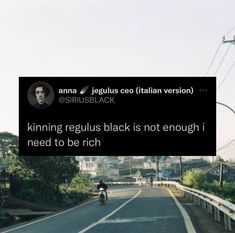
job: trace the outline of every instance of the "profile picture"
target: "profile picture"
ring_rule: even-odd
[[[38,109],[44,109],[51,105],[54,99],[54,91],[53,89],[48,83],[39,81],[34,83],[30,86],[27,94],[29,102],[32,106]]]

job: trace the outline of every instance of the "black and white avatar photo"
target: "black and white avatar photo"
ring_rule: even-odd
[[[33,84],[32,84],[28,92],[28,97],[30,104],[36,108],[40,109],[44,109],[48,107],[52,102],[54,98],[54,92],[50,85],[44,82],[37,82]]]

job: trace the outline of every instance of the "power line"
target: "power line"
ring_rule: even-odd
[[[223,43],[223,40],[222,40],[219,45],[218,48],[217,48],[215,53],[209,66],[206,72],[205,76],[207,76],[209,72],[209,71],[211,68],[215,59],[215,57],[216,57],[218,52],[220,48]],[[225,35],[223,38],[224,39],[234,28],[235,30],[235,26],[232,26],[229,30]]]
[[[215,77],[217,73],[225,58],[232,44],[229,44],[229,45],[225,53],[218,66],[214,74]]]
[[[228,143],[222,147],[217,150],[217,152],[227,148],[228,147],[232,146],[235,142],[235,139],[232,140]]]
[[[232,153],[234,152],[233,151],[234,148],[233,148],[235,145],[235,144],[234,144],[229,147],[225,149],[221,152],[219,153],[222,155],[229,151]],[[232,150],[232,152],[230,151]]]
[[[233,62],[233,63],[230,67],[223,79],[220,83],[217,89],[218,90],[223,83],[230,73],[235,64],[235,62]]]
[[[224,165],[230,168],[235,169],[235,166],[230,165],[226,163],[223,163]]]
[[[234,149],[232,146],[229,148],[227,148],[220,152],[219,155],[223,156],[222,157],[227,153],[233,153]],[[233,144],[233,146],[234,146],[234,145]]]
[[[206,173],[213,169],[219,165],[219,163],[217,164],[215,164],[203,171],[203,173]]]
[[[220,48],[223,43],[223,41],[221,41],[215,53],[209,66],[206,72],[205,76],[207,76],[211,67],[212,67],[214,61],[216,56],[217,56],[217,54]]]
[[[234,26],[224,35],[227,36],[234,28],[235,30],[235,26]]]

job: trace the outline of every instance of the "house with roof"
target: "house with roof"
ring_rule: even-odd
[[[119,177],[119,175],[118,162],[108,159],[108,157],[106,156],[77,156],[76,159],[79,163],[79,168],[81,172],[81,173],[89,175],[92,177],[103,176],[108,176],[114,178]]]
[[[158,156],[159,170],[162,171],[166,170],[171,168],[171,160],[170,156]],[[156,159],[155,157],[153,160],[153,156],[148,156],[146,160],[143,164],[143,168],[146,169],[156,169],[157,164]]]

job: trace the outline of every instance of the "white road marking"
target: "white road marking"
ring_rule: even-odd
[[[139,190],[139,192],[134,196],[130,199],[128,200],[112,212],[106,216],[102,218],[95,223],[94,223],[80,231],[77,233],[83,233],[89,230],[99,224],[103,223],[103,221],[104,221],[108,218],[114,214],[129,203],[137,197],[141,192],[141,190]]]
[[[106,220],[102,222],[102,224],[105,223],[103,224],[110,223],[122,223],[139,222],[154,222],[158,220],[162,220],[175,219],[178,217],[176,216],[157,216],[159,217],[155,216],[157,217],[143,217],[127,218],[121,218]]]
[[[196,233],[196,231],[188,214],[184,208],[176,198],[171,191],[172,190],[167,189],[170,194],[174,200],[182,215],[185,223],[186,228],[188,233]]]
[[[87,202],[84,203],[78,206],[76,206],[72,208],[66,210],[53,215],[48,216],[44,218],[39,219],[29,223],[16,227],[2,232],[1,230],[0,233],[6,233],[11,232],[15,230],[23,228],[27,226],[29,226],[42,221],[49,219],[54,217],[65,213],[77,208],[79,208],[90,203],[97,201],[97,199]]]

